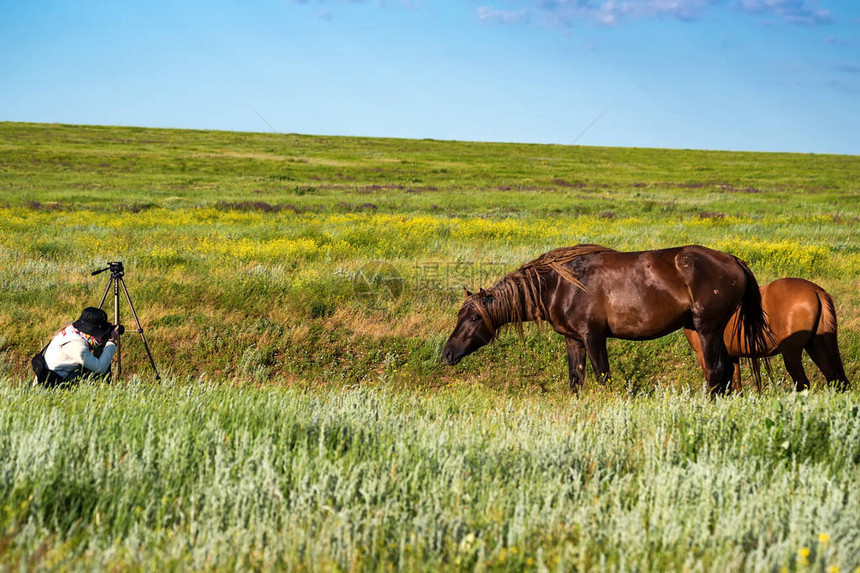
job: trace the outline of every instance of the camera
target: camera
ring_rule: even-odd
[[[123,263],[119,261],[115,262],[108,262],[107,267],[93,271],[90,275],[94,276],[106,271],[110,270],[113,278],[118,278],[124,276],[124,270]]]

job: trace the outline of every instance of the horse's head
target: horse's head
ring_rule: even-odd
[[[463,358],[492,341],[496,330],[492,323],[488,310],[494,299],[492,295],[481,289],[479,293],[474,294],[465,289],[466,298],[459,311],[457,323],[453,331],[442,350],[442,361],[448,365],[455,365]]]

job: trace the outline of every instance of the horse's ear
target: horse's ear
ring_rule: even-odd
[[[482,288],[480,288],[480,295],[482,296],[485,303],[486,304],[492,303],[494,300],[494,296],[486,291]]]
[[[463,289],[465,297],[467,297],[467,298],[473,294],[467,289],[465,285],[463,285]]]

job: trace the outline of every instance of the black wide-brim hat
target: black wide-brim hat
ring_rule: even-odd
[[[101,309],[93,307],[86,307],[82,312],[80,318],[72,323],[73,327],[78,330],[97,338],[102,338],[110,333],[114,326],[109,321],[106,312]]]

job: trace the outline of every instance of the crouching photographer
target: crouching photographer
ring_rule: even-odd
[[[48,387],[73,384],[85,377],[96,375],[106,375],[109,379],[111,362],[116,351],[116,341],[124,328],[110,323],[106,312],[99,308],[89,307],[82,310],[80,318],[57,332],[45,348],[33,357],[32,364],[38,384]]]

